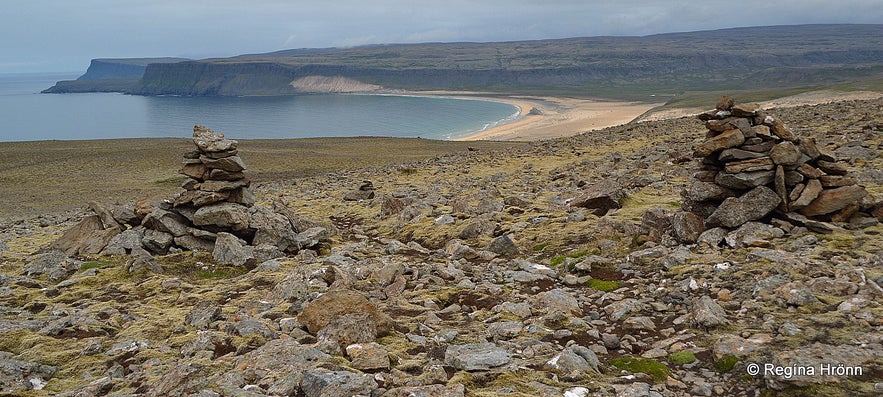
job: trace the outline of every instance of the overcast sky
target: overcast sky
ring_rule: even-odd
[[[608,35],[640,35],[749,26],[819,23],[883,23],[883,0],[685,0],[681,1],[637,0],[600,1],[592,0],[502,0],[480,1],[447,0],[425,1],[389,0],[372,1],[192,0],[0,0],[0,72],[84,71],[91,58],[110,57],[172,56],[201,58],[265,52],[291,48],[345,46],[368,44],[440,41],[498,41]]]

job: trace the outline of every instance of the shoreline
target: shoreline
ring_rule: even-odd
[[[462,91],[422,91],[409,94],[472,100],[479,100],[503,103],[515,106],[518,110],[517,116],[511,121],[461,136],[453,137],[451,141],[475,141],[482,140],[505,141],[533,141],[571,136],[585,132],[629,123],[648,111],[663,104],[596,99],[583,99],[559,97],[507,95],[496,95],[491,93]]]

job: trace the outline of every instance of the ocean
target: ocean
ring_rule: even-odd
[[[517,118],[518,109],[512,105],[495,102],[434,97],[370,95],[308,95],[252,97],[188,97],[166,96],[145,97],[111,93],[39,94],[59,80],[75,79],[77,74],[0,74],[0,141],[65,140],[166,137],[191,137],[193,124],[201,124],[225,134],[232,139],[266,139],[355,136],[418,137],[433,139],[450,139],[470,134]]]

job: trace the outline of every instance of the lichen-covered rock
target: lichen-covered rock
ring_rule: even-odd
[[[355,396],[359,395],[370,396],[372,392],[377,388],[377,384],[370,375],[360,375],[353,372],[343,371],[331,371],[319,369],[309,370],[304,372],[300,387],[305,397],[324,397]]]
[[[723,308],[708,296],[703,296],[694,303],[692,311],[692,318],[694,323],[698,326],[706,328],[712,328],[730,323]]]
[[[316,334],[338,316],[354,313],[367,313],[375,325],[378,335],[383,335],[391,331],[393,326],[393,320],[381,311],[363,295],[355,291],[345,290],[334,290],[324,294],[306,305],[298,317],[298,321],[305,325],[310,332]]]
[[[611,209],[621,208],[620,201],[626,197],[626,193],[620,183],[612,179],[605,179],[605,180],[585,188],[581,194],[570,201],[570,206],[590,209],[596,216],[603,216]]]
[[[497,346],[493,343],[474,343],[476,344],[455,345],[449,346],[445,352],[444,362],[449,365],[457,369],[468,371],[483,371],[502,366],[510,362],[511,357],[506,350]]]
[[[729,198],[723,201],[721,205],[706,219],[705,224],[712,226],[737,227],[746,222],[759,219],[765,216],[775,209],[780,204],[781,200],[773,190],[763,186],[759,186],[737,198]]]
[[[98,254],[105,248],[112,238],[121,232],[121,229],[117,226],[105,229],[98,215],[86,216],[80,223],[67,230],[60,238],[50,244],[50,249],[63,251],[66,255],[71,256],[94,254]]]
[[[217,262],[223,264],[232,264],[235,266],[240,266],[250,264],[254,264],[255,260],[254,255],[254,247],[250,246],[243,240],[229,233],[220,232],[217,237],[212,255]]]
[[[195,226],[213,226],[223,228],[228,228],[237,231],[245,230],[248,226],[249,214],[248,208],[239,204],[225,202],[202,207],[195,212],[194,219]]]

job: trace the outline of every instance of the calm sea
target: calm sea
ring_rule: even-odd
[[[431,97],[356,95],[320,95],[253,97],[178,97],[172,96],[146,97],[107,93],[67,94],[39,94],[58,80],[74,79],[78,75],[62,74],[0,74],[0,141],[59,140],[146,137],[191,137],[193,124],[202,124],[236,139],[291,138],[345,136],[420,137],[435,139],[448,139],[478,131],[516,117],[517,109],[511,105],[493,102]]]

